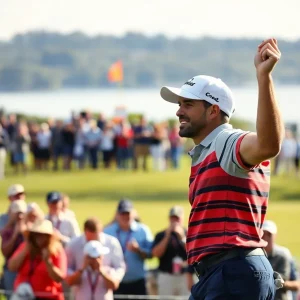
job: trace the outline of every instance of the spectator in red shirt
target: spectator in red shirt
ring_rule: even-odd
[[[60,243],[55,237],[52,223],[48,220],[37,220],[29,229],[24,232],[25,242],[19,246],[19,247],[10,259],[8,263],[9,270],[18,273],[14,286],[17,294],[18,292],[18,287],[24,283],[26,283],[30,285],[35,296],[35,299],[41,299],[64,300],[64,298],[61,281],[65,278],[67,267],[67,261],[65,253]]]
[[[125,122],[121,122],[119,131],[120,130],[116,137],[117,151],[117,167],[120,169],[128,169],[128,162],[130,155],[129,151],[131,144],[133,136],[133,130]]]

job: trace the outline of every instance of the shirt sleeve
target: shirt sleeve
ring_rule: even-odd
[[[240,146],[243,139],[249,132],[245,132],[240,130],[225,130],[218,135],[216,139],[216,152],[218,160],[222,168],[228,173],[232,173],[237,169],[241,170],[248,171],[254,168],[256,166],[248,166],[244,164],[241,158],[240,151]]]
[[[73,238],[79,236],[81,234],[80,230],[79,225],[76,219],[74,217],[74,220],[73,218],[71,222],[72,226],[72,234],[71,238]]]
[[[66,246],[65,251],[67,259],[67,271],[68,275],[72,275],[77,270],[78,266],[76,266],[76,263],[73,248],[74,250],[75,246],[72,242]]]
[[[152,244],[152,250],[157,244],[161,243],[160,242],[164,237],[164,232],[160,232],[158,233],[157,233]]]
[[[153,236],[149,228],[150,227],[148,227],[144,225],[143,227],[144,235],[144,240],[140,246],[142,251],[143,251],[150,257],[152,256],[152,252]]]
[[[119,242],[116,238],[112,237],[111,238],[111,245],[110,250],[112,251],[108,254],[111,255],[111,268],[113,268],[114,276],[120,282],[121,282],[125,274],[126,266],[125,264],[123,252],[121,246]]]

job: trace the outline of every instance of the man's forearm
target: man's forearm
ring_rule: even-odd
[[[169,234],[166,234],[162,240],[155,246],[154,246],[152,251],[152,255],[159,258],[165,253],[167,246],[169,242],[170,236]]]
[[[266,153],[270,155],[270,157],[277,155],[280,149],[284,134],[284,126],[279,108],[276,100],[273,82],[271,75],[261,75],[257,74],[258,82],[258,88],[259,92],[258,99],[258,105],[257,120],[256,124],[258,144],[261,151]]]

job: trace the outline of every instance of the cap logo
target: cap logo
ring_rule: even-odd
[[[195,85],[195,82],[193,82],[194,78],[191,79],[184,83],[184,85],[188,85],[193,86]]]
[[[217,102],[219,102],[219,98],[215,97],[208,92],[205,94],[205,95],[210,98],[216,101]]]

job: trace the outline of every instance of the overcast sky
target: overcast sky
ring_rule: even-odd
[[[92,35],[101,33],[121,35],[127,31],[136,31],[149,34],[163,33],[173,37],[178,36],[199,37],[205,35],[224,37],[257,37],[262,38],[273,36],[277,38],[292,39],[300,38],[300,23],[299,19],[300,5],[300,0],[204,0],[192,0],[188,1],[176,0],[79,0],[0,0],[0,39],[7,39],[17,33],[24,32],[30,30],[44,29],[53,31],[68,32],[79,30]]]

